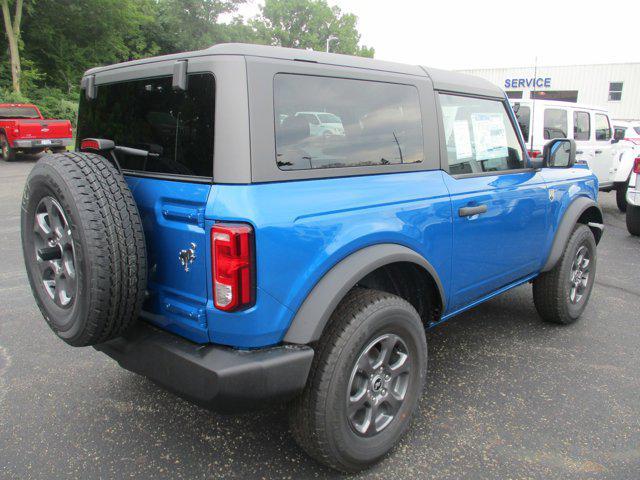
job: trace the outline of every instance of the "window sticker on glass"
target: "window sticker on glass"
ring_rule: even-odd
[[[506,157],[508,155],[507,146],[507,137],[502,115],[493,113],[483,114],[471,114],[472,126],[475,140],[476,138],[476,160],[487,160]]]
[[[456,150],[456,155],[457,159],[463,159],[472,157],[473,153],[468,122],[465,120],[458,120],[454,122],[454,134]]]

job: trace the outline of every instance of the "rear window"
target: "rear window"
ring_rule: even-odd
[[[173,90],[171,77],[165,77],[104,85],[100,85],[97,90],[97,98],[88,101],[82,94],[80,104],[78,134],[79,141],[86,138],[99,138],[112,140],[118,145],[148,150],[158,155],[146,158],[118,153],[118,160],[122,168],[128,171],[204,177],[212,177],[213,167],[214,113],[214,77],[210,74],[189,74],[187,91]]]
[[[544,113],[544,128],[543,132],[544,139],[567,138],[567,110],[547,108]]]
[[[34,119],[39,119],[40,117],[36,109],[31,107],[0,107],[0,118],[7,119],[15,118]]]
[[[301,170],[414,163],[423,161],[423,140],[420,107],[417,89],[413,86],[367,81],[287,74],[277,74],[274,83],[276,158],[277,166],[282,170]]]
[[[640,135],[640,127],[635,127],[633,128],[636,133],[636,134]]]

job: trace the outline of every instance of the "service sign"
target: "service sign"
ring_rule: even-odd
[[[509,78],[505,80],[504,84],[505,88],[551,88],[551,77],[530,77],[528,78]]]

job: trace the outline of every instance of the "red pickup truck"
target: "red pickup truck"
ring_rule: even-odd
[[[73,135],[71,122],[67,120],[56,120],[44,119],[40,111],[34,104],[0,104],[0,147],[2,159],[6,161],[14,161],[16,152],[39,153],[47,149],[54,152],[64,151],[67,145],[71,145]]]

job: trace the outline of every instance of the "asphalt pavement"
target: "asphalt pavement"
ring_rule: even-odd
[[[533,308],[530,285],[521,286],[458,317],[428,333],[429,355],[428,385],[410,431],[386,460],[356,478],[414,478],[459,479],[463,478],[640,479],[640,239],[627,234],[623,215],[616,210],[613,194],[600,194],[607,229],[598,250],[598,273],[591,301],[579,323],[566,327],[544,324]],[[31,295],[23,265],[20,244],[20,203],[24,182],[35,158],[24,158],[14,163],[0,162],[0,479],[107,478],[342,478],[304,456],[288,434],[285,407],[237,416],[222,416],[189,404],[145,379],[119,368],[115,362],[91,348],[73,349],[57,339],[44,322]]]

